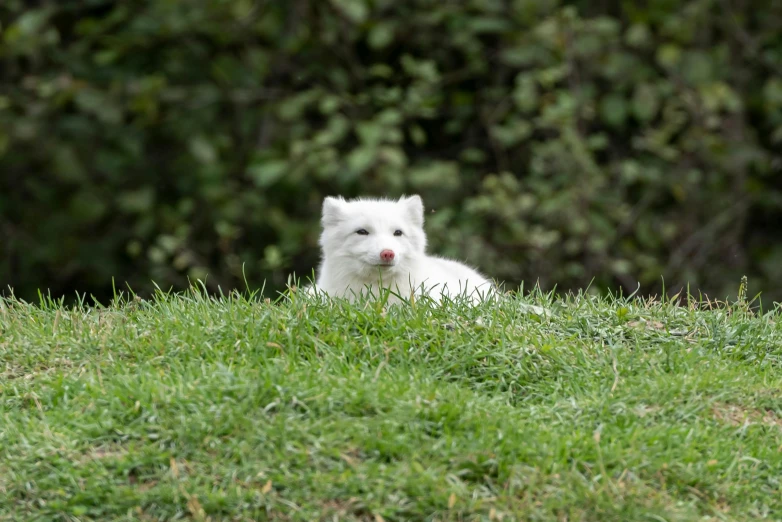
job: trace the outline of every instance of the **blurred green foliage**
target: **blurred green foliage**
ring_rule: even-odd
[[[152,285],[183,287],[189,278],[205,277],[210,288],[244,286],[243,264],[251,286],[281,287],[291,271],[307,276],[316,264],[319,209],[323,195],[421,193],[429,209],[428,228],[433,251],[466,259],[497,279],[569,288],[592,283],[594,288],[641,287],[645,293],[687,284],[719,297],[735,293],[740,275],[749,274],[752,289],[782,298],[782,8],[773,0],[716,0],[625,2],[534,0],[343,0],[49,1],[3,0],[0,13],[0,282],[26,297],[47,286],[56,294],[78,290],[110,295],[112,276],[143,292]]]

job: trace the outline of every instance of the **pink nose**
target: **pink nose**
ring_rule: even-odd
[[[392,250],[388,249],[386,249],[381,251],[380,256],[383,261],[389,262],[393,260],[395,256],[395,254]]]

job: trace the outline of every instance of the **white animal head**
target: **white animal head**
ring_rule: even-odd
[[[319,241],[325,258],[334,259],[354,272],[356,276],[367,278],[387,273],[393,275],[405,272],[414,260],[424,255],[426,246],[426,236],[423,229],[424,219],[424,209],[422,201],[418,194],[410,197],[402,197],[398,201],[383,199],[364,199],[350,200],[328,197],[324,200],[321,219],[323,230]]]

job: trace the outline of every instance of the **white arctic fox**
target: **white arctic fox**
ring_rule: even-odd
[[[342,198],[326,197],[322,210],[322,233],[320,240],[323,255],[315,288],[331,296],[345,297],[351,300],[369,289],[376,297],[380,287],[388,288],[406,299],[414,292],[418,294],[424,292],[439,303],[442,295],[454,296],[465,295],[476,301],[493,290],[492,283],[472,268],[455,261],[427,255],[425,251],[427,240],[424,230],[424,209],[422,199],[417,195],[396,200],[380,199],[368,199],[346,200]],[[399,300],[392,296],[390,300]]]

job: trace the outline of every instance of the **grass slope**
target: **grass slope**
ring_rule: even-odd
[[[94,308],[0,301],[0,520],[554,520],[757,520],[782,518],[782,373],[782,328],[779,311],[755,315],[740,304],[709,311],[696,306],[579,296],[557,299],[542,295],[508,298],[474,308],[457,304],[435,307],[420,303],[384,309],[376,304],[319,303],[300,295],[279,304],[235,295],[214,300],[196,292]]]

